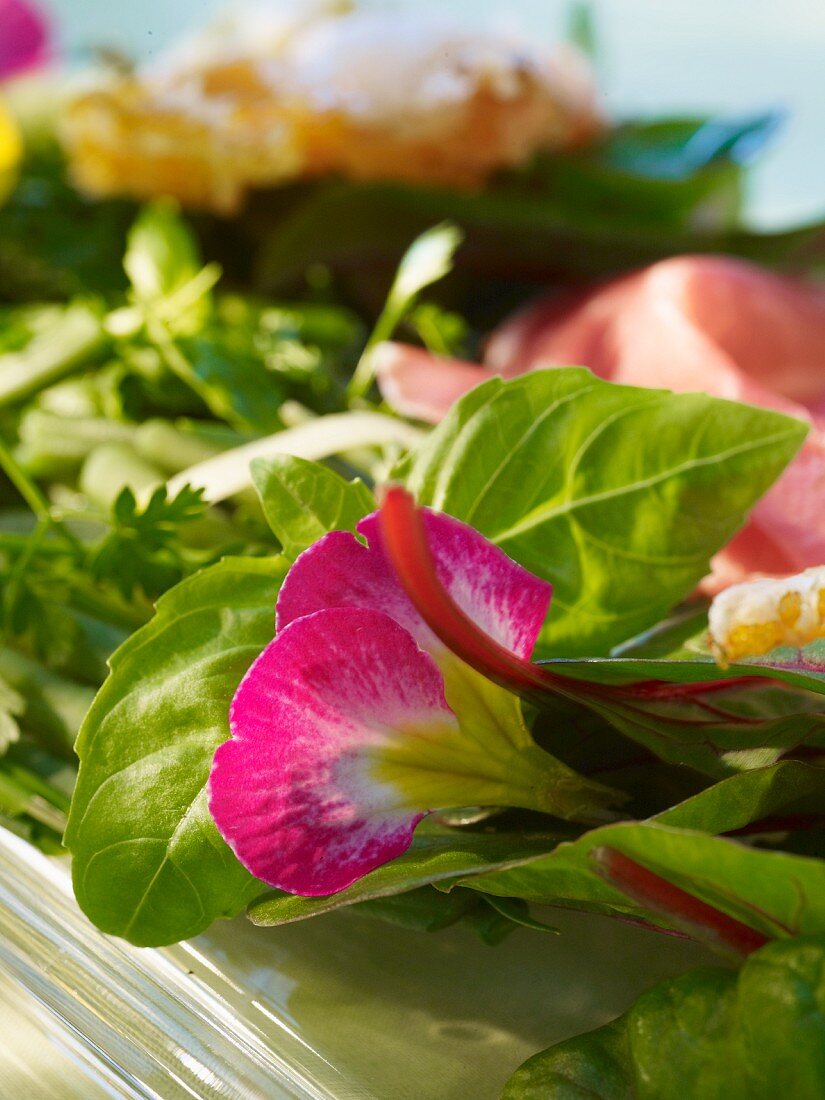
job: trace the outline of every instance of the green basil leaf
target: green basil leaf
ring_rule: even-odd
[[[348,482],[323,464],[287,455],[275,455],[270,458],[254,460],[251,465],[252,479],[260,497],[266,519],[280,543],[285,556],[291,561],[310,545],[332,530],[354,531],[359,520],[376,508],[374,496],[359,478]]]
[[[684,1096],[713,1100],[772,1100],[780,1095],[800,1100],[818,1100],[825,1092],[825,936],[771,943],[746,959],[739,975],[725,970],[701,969],[661,983],[640,997],[632,1008],[612,1024],[555,1046],[529,1059],[508,1082],[501,1100],[683,1100]]]
[[[421,503],[431,505],[473,525],[524,566],[555,584],[551,612],[537,648],[537,654],[596,655],[652,626],[707,573],[710,556],[727,541],[802,444],[807,427],[782,414],[696,394],[676,394],[605,383],[580,367],[533,372],[507,383],[495,378],[468,393],[398,471]]]
[[[274,603],[288,563],[282,559],[227,559],[178,585],[160,600],[154,619],[130,638],[112,657],[111,673],[86,718],[77,743],[80,771],[65,840],[74,857],[73,872],[76,897],[82,908],[100,928],[141,945],[167,944],[199,933],[218,917],[235,915],[262,888],[237,861],[218,833],[207,808],[206,786],[214,748],[228,737],[228,710],[233,693],[250,664],[274,634]]]

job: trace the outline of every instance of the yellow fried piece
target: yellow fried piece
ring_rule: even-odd
[[[709,611],[709,622],[711,646],[718,662],[723,666],[744,657],[760,656],[781,645],[802,646],[825,636],[825,566],[818,566],[788,578],[759,580],[732,586],[715,597]]]
[[[459,187],[478,187],[496,169],[522,163],[537,149],[567,147],[589,139],[600,126],[591,76],[585,62],[572,51],[544,52],[523,41],[496,34],[465,31],[437,17],[414,11],[366,11],[323,1],[294,15],[287,8],[271,7],[217,27],[162,61],[128,76],[110,76],[68,104],[62,129],[76,182],[92,194],[173,195],[183,203],[229,213],[238,209],[249,190],[333,172],[360,180],[390,180]]]

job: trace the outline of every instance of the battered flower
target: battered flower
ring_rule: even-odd
[[[802,646],[825,636],[825,566],[818,566],[788,578],[759,580],[730,587],[715,598],[709,613],[711,642],[717,659],[724,664],[746,657],[760,656],[782,645]]]
[[[573,146],[589,138],[599,127],[590,72],[581,57],[569,48],[551,54],[513,36],[466,30],[436,16],[414,11],[365,11],[327,1],[291,14],[286,7],[255,10],[215,26],[162,61],[125,76],[113,74],[73,101],[66,112],[63,131],[77,184],[96,195],[129,194],[143,198],[169,193],[187,204],[229,213],[239,208],[248,190],[336,172],[349,178],[466,187],[480,186],[495,169],[521,164],[539,149]]]

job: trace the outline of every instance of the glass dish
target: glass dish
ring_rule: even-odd
[[[559,937],[521,929],[496,948],[486,947],[470,931],[459,927],[432,935],[410,932],[344,911],[277,929],[258,929],[242,919],[221,923],[195,940],[165,949],[139,949],[97,932],[78,909],[72,896],[67,859],[46,857],[9,832],[0,829],[0,964],[14,1001],[2,997],[4,1019],[14,1020],[14,1041],[0,1058],[0,1083],[2,1096],[95,1100],[99,1097],[225,1100],[494,1100],[510,1073],[529,1055],[549,1044],[607,1021],[625,1008],[641,990],[663,977],[710,960],[699,947],[590,915],[548,911],[547,918],[563,932]]]

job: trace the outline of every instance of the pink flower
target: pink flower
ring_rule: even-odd
[[[37,8],[20,0],[0,0],[0,82],[44,63],[48,58],[48,32],[46,20]]]
[[[565,293],[538,300],[500,327],[488,342],[483,367],[430,357],[416,349],[390,343],[377,348],[377,370],[382,393],[395,408],[406,414],[436,423],[461,393],[496,373],[509,378],[535,368],[583,364],[605,379],[626,384],[668,388],[678,392],[698,391],[773,408],[808,420],[813,427],[804,449],[776,485],[756,507],[747,525],[716,558],[709,587],[714,590],[756,574],[793,573],[825,561],[825,325],[825,288],[767,272],[749,264],[725,257],[689,256],[667,260],[580,294]]]
[[[328,534],[299,557],[288,574],[277,602],[277,635],[253,665],[239,687],[230,712],[231,739],[217,749],[210,778],[210,809],[221,833],[242,863],[260,880],[293,893],[319,895],[334,893],[408,849],[417,823],[431,810],[472,805],[519,806],[580,820],[598,820],[616,793],[580,777],[537,747],[523,723],[518,699],[454,654],[424,620],[407,594],[386,550],[377,512],[358,524],[365,543],[345,531]],[[426,511],[421,514],[436,590],[442,585],[454,603],[446,611],[447,634],[470,661],[480,645],[485,661],[505,670],[501,679],[541,677],[528,660],[549,606],[551,586],[525,571],[471,528],[450,517]]]

